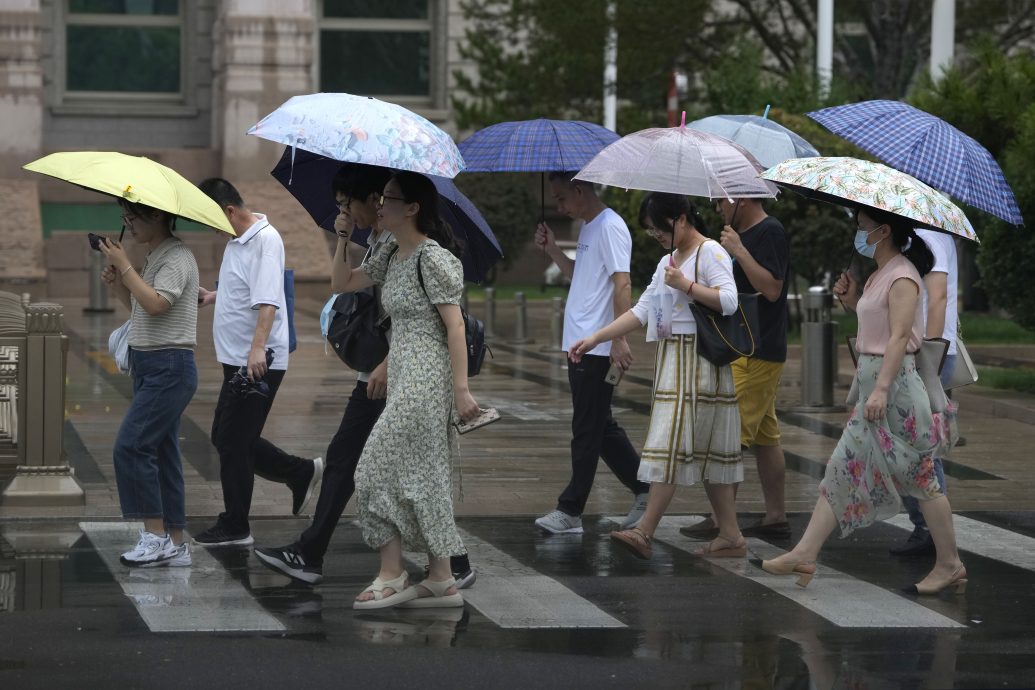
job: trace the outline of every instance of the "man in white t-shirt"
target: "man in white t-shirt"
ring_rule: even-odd
[[[264,215],[249,211],[235,187],[222,178],[209,178],[198,187],[220,205],[237,236],[228,242],[219,271],[218,291],[199,288],[199,305],[215,304],[213,335],[217,358],[223,367],[224,379],[215,410],[211,435],[220,457],[220,475],[225,509],[216,525],[194,536],[195,543],[207,546],[249,545],[253,543],[248,520],[255,475],[288,485],[293,495],[293,515],[300,513],[313,494],[323,470],[322,458],[311,460],[289,455],[260,436],[288,365],[289,339],[284,290],[284,247],[280,235]],[[265,383],[268,389],[265,394],[255,385],[242,387],[233,383],[241,367],[246,367],[249,381]],[[266,349],[274,350],[273,361],[267,368]]]
[[[944,338],[949,344],[941,373],[943,385],[951,379],[956,365],[958,314],[957,310],[958,266],[957,252],[954,238],[948,234],[930,230],[916,229],[916,235],[925,242],[933,254],[934,262],[932,270],[923,277],[925,289],[922,298],[923,307],[926,320],[926,338]],[[891,554],[903,556],[920,556],[934,553],[936,549],[916,498],[903,495],[902,500],[915,530],[904,543],[890,549]],[[943,494],[946,490],[943,464],[941,458],[935,458],[934,466]]]
[[[566,308],[561,350],[567,352],[577,340],[587,337],[631,308],[630,268],[632,240],[625,221],[600,200],[591,184],[573,179],[574,172],[550,173],[550,187],[560,213],[585,222],[579,233],[576,260],[569,259],[557,245],[552,230],[543,222],[537,228],[536,243],[545,250],[571,282]],[[633,507],[620,526],[626,530],[638,524],[645,510],[649,485],[636,479],[640,458],[624,431],[612,417],[611,403],[614,387],[604,380],[612,364],[624,372],[632,364],[632,357],[627,341],[623,337],[602,344],[585,355],[578,364],[568,361],[568,375],[573,399],[572,478],[558,500],[556,510],[534,521],[537,526],[550,533],[583,533],[581,515],[588,499],[600,457],[635,497]]]

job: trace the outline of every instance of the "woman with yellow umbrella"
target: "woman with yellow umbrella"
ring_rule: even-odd
[[[186,526],[184,481],[178,439],[180,417],[197,389],[197,371],[194,358],[199,282],[198,266],[192,253],[173,233],[177,216],[184,216],[229,231],[225,218],[217,205],[177,173],[148,159],[103,152],[72,152],[53,154],[24,167],[115,196],[122,209],[123,227],[137,243],[148,246],[148,254],[142,272],[136,272],[120,241],[91,236],[91,244],[109,259],[102,276],[130,312],[128,343],[134,395],[114,443],[114,465],[123,517],[144,522],[137,545],[121,555],[121,562],[129,567],[191,566],[191,552],[182,532]]]

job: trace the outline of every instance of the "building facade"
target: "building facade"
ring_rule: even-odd
[[[448,95],[454,69],[469,69],[460,59],[457,46],[464,32],[459,0],[40,0],[6,0],[0,6],[0,233],[0,284],[39,282],[54,297],[85,294],[90,254],[84,232],[118,232],[118,210],[110,198],[21,170],[25,163],[48,153],[69,150],[114,150],[154,158],[194,181],[218,174],[237,184],[250,207],[268,215],[285,237],[289,264],[300,280],[323,280],[327,275],[327,240],[288,193],[269,174],[284,147],[244,134],[256,122],[294,95],[323,91],[344,91],[381,97],[405,105],[452,132]],[[199,229],[185,229],[180,235],[195,249],[204,279],[211,283],[226,240]]]

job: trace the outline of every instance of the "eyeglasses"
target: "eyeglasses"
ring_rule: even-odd
[[[668,233],[665,232],[656,228],[645,228],[645,232],[650,236],[655,239],[659,240],[664,238]]]
[[[386,200],[396,200],[405,202],[406,201],[403,197],[390,196],[382,194],[379,198],[378,202],[378,206],[382,206],[383,207]]]
[[[124,213],[121,215],[121,219],[124,225],[128,225],[131,224],[132,220],[138,216],[128,213]]]

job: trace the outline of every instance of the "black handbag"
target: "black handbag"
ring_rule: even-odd
[[[387,331],[390,326],[390,320],[386,317],[382,317],[378,298],[374,289],[370,289],[351,293],[343,293],[335,301],[332,306],[333,315],[328,327],[327,339],[340,359],[354,370],[364,372],[372,371],[385,359],[389,350]]]
[[[695,318],[697,336],[696,343],[698,354],[716,366],[726,366],[741,357],[752,357],[757,349],[758,325],[758,294],[738,293],[738,309],[732,315],[724,315],[703,305],[690,301],[689,306]],[[695,273],[694,282],[697,282],[699,258],[704,246],[702,243],[695,261]]]
[[[491,356],[491,351],[485,343],[485,335],[483,322],[474,317],[461,307],[461,313],[464,323],[469,378],[478,375],[482,366],[487,351]],[[418,257],[417,266],[418,278],[420,285],[426,296],[430,299],[426,291],[420,262],[423,254],[423,250]]]

